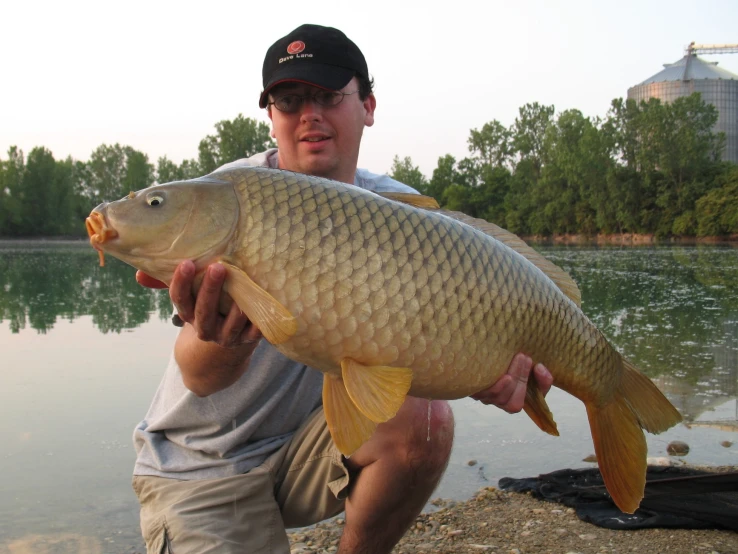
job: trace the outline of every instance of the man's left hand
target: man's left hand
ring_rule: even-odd
[[[485,404],[492,404],[510,413],[516,413],[521,411],[524,405],[528,380],[532,373],[537,382],[539,388],[545,397],[553,383],[553,375],[540,363],[533,366],[533,360],[528,356],[519,352],[512,360],[506,374],[501,377],[489,388],[472,395],[470,397]]]

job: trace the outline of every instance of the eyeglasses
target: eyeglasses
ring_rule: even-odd
[[[297,95],[299,94],[286,94],[278,97],[272,102],[268,102],[268,105],[273,105],[280,111],[284,113],[295,113],[299,110],[306,99],[310,99],[316,103],[324,107],[334,107],[342,102],[345,96],[355,94],[360,91],[346,92],[321,90],[313,94]]]

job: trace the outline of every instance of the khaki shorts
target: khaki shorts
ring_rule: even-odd
[[[229,554],[288,554],[290,550],[285,528],[306,526],[331,517],[343,511],[351,475],[329,434],[321,407],[298,429],[293,438],[261,465],[244,474],[218,479],[186,481],[150,476],[134,476],[133,486],[141,505],[141,526],[148,554],[204,554],[208,553]]]

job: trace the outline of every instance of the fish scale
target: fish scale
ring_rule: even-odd
[[[328,427],[339,450],[348,456],[370,438],[377,425],[392,418],[408,395],[439,399],[462,398],[487,388],[505,373],[515,353],[524,352],[551,370],[555,385],[584,401],[603,478],[616,504],[624,511],[634,512],[642,496],[645,482],[646,443],[641,429],[659,433],[678,422],[681,416],[648,378],[621,357],[579,308],[579,291],[570,277],[511,234],[494,225],[462,214],[440,210],[425,197],[392,193],[375,194],[343,183],[266,168],[240,168],[216,172],[200,179],[154,186],[93,210],[86,223],[92,245],[167,283],[179,261],[193,259],[200,274],[209,263],[221,261],[228,272],[223,287],[267,339],[288,357],[324,372],[323,406]],[[529,379],[524,411],[545,431],[557,435],[556,424],[534,379]],[[147,202],[152,193],[158,198],[154,207]]]

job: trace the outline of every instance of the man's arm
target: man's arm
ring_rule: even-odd
[[[222,264],[212,264],[208,268],[196,298],[192,295],[192,287],[195,276],[195,265],[190,261],[183,261],[176,269],[169,288],[170,297],[184,325],[175,343],[174,354],[181,371],[185,386],[200,397],[208,396],[235,383],[248,368],[248,361],[261,337],[261,333],[238,308],[234,302],[226,318],[219,313],[218,306],[226,271]],[[139,283],[147,287],[156,288],[166,285],[139,271],[135,277]]]

